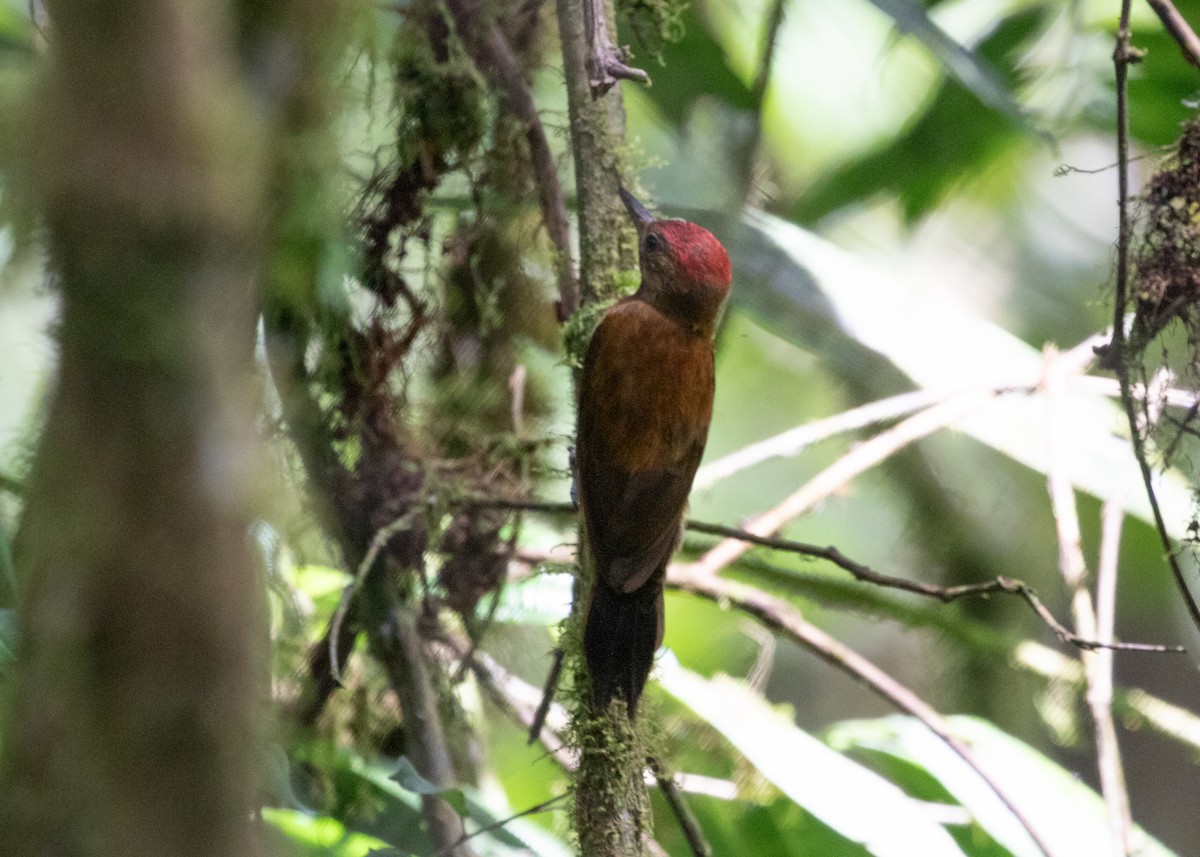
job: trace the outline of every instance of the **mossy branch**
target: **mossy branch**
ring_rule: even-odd
[[[635,232],[617,195],[622,182],[625,122],[622,96],[617,86],[600,93],[593,88],[589,67],[588,16],[602,15],[611,31],[613,19],[612,0],[558,0],[557,4],[576,178],[581,261],[580,288],[584,314],[568,325],[568,357],[574,365],[579,365],[599,305],[617,297],[626,274],[637,269]],[[650,813],[643,773],[646,757],[643,738],[621,704],[615,704],[606,712],[594,712],[589,699],[589,684],[580,647],[588,575],[580,570],[573,609],[563,641],[574,694],[572,735],[581,753],[575,793],[575,825],[581,851],[587,857],[627,857],[641,854]]]

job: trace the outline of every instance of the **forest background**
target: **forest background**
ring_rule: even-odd
[[[1192,655],[1199,631],[1179,584],[1195,582],[1196,316],[1200,163],[1198,3],[852,0],[835,3],[633,0],[617,4],[613,42],[631,50],[582,82],[559,53],[570,33],[596,35],[591,2],[325,4],[309,0],[137,3],[113,11],[5,2],[0,14],[0,694],[4,709],[0,853],[171,853],[251,854],[259,841],[308,855],[625,853],[831,855],[1197,854],[1200,826],[1188,800],[1200,782],[1200,684]],[[718,334],[716,415],[667,599],[667,634],[632,743],[633,781],[619,784],[632,839],[606,852],[587,809],[608,786],[586,776],[588,760],[631,762],[575,716],[569,611],[576,574],[569,474],[574,366],[600,309],[637,283],[630,229],[612,215],[617,180],[663,212],[706,224],[731,250],[735,286]],[[549,715],[526,737],[563,642],[567,666]],[[1113,345],[1112,323],[1128,310],[1139,318]]]

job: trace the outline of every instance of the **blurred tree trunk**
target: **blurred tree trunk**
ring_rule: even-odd
[[[63,297],[59,378],[30,482],[16,553],[21,583],[21,647],[0,786],[0,855],[253,855],[257,850],[250,821],[255,786],[254,695],[260,677],[261,615],[247,527],[254,504],[255,446],[252,432],[255,258],[258,252],[262,134],[248,112],[230,52],[233,25],[223,4],[203,0],[129,0],[123,3],[49,3],[53,62],[36,106],[34,178],[44,211],[52,264]]]

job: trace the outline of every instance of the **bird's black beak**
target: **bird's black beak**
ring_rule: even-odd
[[[619,187],[619,194],[639,234],[644,230],[645,226],[656,219],[652,213],[630,193],[625,188]]]

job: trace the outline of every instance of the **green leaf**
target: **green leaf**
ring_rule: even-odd
[[[924,5],[916,0],[869,0],[872,4],[894,21],[900,30],[913,36],[935,55],[949,73],[981,102],[993,110],[1019,121],[1025,121],[1026,113],[1009,92],[1005,82],[985,57],[969,50],[949,36],[930,16]]]
[[[465,819],[477,828],[489,827],[512,814],[511,807],[490,808],[478,793],[467,789],[440,790],[416,773],[407,760],[401,760],[400,770],[393,772],[376,763],[370,763],[350,750],[338,750],[330,755],[328,745],[314,742],[301,751],[299,760],[309,767],[321,769],[325,780],[333,785],[333,802],[338,808],[335,815],[346,828],[373,836],[400,850],[402,854],[429,854],[434,850],[421,822],[420,795],[433,793],[465,808]],[[479,853],[497,856],[536,854],[540,857],[568,857],[570,850],[560,841],[534,823],[518,817],[474,839]]]
[[[672,657],[660,662],[659,677],[664,688],[711,724],[786,796],[849,842],[860,844],[877,857],[937,857],[941,855],[960,857],[964,852],[942,826],[928,816],[922,805],[905,795],[899,788],[796,727],[789,717],[772,708],[744,684],[722,675],[710,681],[681,667]]]
[[[265,822],[289,840],[301,846],[304,854],[313,857],[364,857],[377,853],[400,853],[374,837],[350,831],[340,822],[328,816],[313,815],[294,810],[267,807],[261,811]]]
[[[739,799],[731,801],[704,795],[690,794],[687,802],[715,855],[739,855],[747,853],[746,843],[754,843],[753,854],[777,857],[869,857],[870,852],[861,845],[849,841],[789,799],[781,796],[763,804]],[[655,837],[671,854],[688,854],[692,853],[673,821],[656,824]],[[651,796],[657,818],[669,818],[670,811],[656,789]]]
[[[400,757],[398,769],[390,778],[407,790],[423,796],[439,796],[453,807],[460,817],[466,817],[467,813],[466,799],[461,789],[449,787],[444,788],[436,786],[421,776],[415,769],[407,757]]]
[[[1011,110],[995,110],[975,92],[946,81],[937,91],[927,108],[912,120],[908,128],[883,143],[880,147],[819,178],[788,213],[789,219],[809,224],[844,206],[869,201],[879,193],[890,193],[900,200],[907,220],[920,218],[967,178],[977,174],[1031,130],[1025,120],[1016,121]],[[1033,34],[1037,21],[1028,13],[1006,21],[979,47],[980,61],[1002,62]]]
[[[1053,853],[1091,855],[1111,852],[1104,800],[1074,775],[1027,745],[984,720],[963,716],[949,717],[954,733],[967,742],[981,765],[1030,820]],[[1018,857],[1036,857],[1041,853],[992,791],[964,761],[916,719],[897,715],[877,720],[844,722],[830,729],[826,738],[833,747],[845,751],[863,749],[888,755],[923,768],[963,805],[983,829]],[[1143,857],[1169,857],[1173,853],[1137,827],[1133,852]]]
[[[0,56],[7,52],[16,52],[33,56],[34,52],[32,24],[28,16],[19,12],[16,6],[10,3],[0,3]]]

